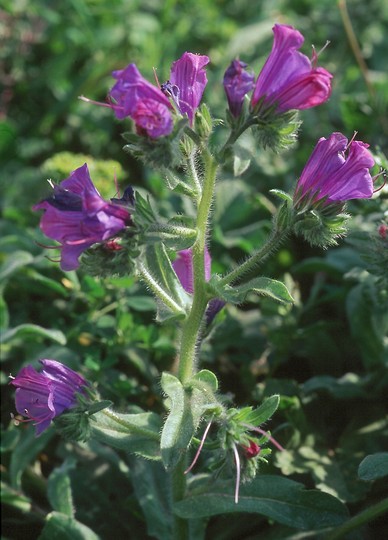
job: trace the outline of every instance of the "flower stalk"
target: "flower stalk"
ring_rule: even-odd
[[[188,317],[183,326],[181,338],[179,369],[179,378],[183,384],[188,381],[194,373],[197,344],[199,340],[201,328],[206,308],[208,301],[206,289],[205,262],[204,262],[208,222],[215,184],[217,169],[217,162],[207,149],[203,147],[204,169],[204,179],[202,195],[198,206],[197,223],[197,239],[192,248],[193,258],[193,278],[194,283],[193,292],[193,303]]]

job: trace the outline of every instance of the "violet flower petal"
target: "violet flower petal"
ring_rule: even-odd
[[[245,95],[253,89],[254,85],[254,74],[246,70],[247,64],[235,58],[225,72],[223,80],[223,85],[227,98],[231,114],[236,118],[240,115]]]
[[[273,48],[266,62],[257,79],[251,102],[253,108],[264,96],[266,105],[270,106],[277,102],[277,112],[283,112],[294,109],[304,109],[319,105],[328,99],[331,93],[331,81],[332,75],[323,68],[315,68],[307,57],[298,51],[305,39],[297,30],[290,26],[277,24],[273,27],[274,37]]]
[[[171,69],[169,82],[178,89],[178,93],[177,104],[182,114],[187,114],[192,126],[195,112],[199,105],[207,82],[206,70],[204,68],[210,61],[207,56],[194,54],[189,52],[185,52],[182,57],[173,63]]]
[[[76,404],[76,393],[83,392],[84,387],[88,384],[84,378],[69,368],[58,362],[51,360],[41,360],[44,367],[43,371],[39,373],[30,365],[22,368],[18,374],[10,383],[16,387],[15,398],[16,409],[20,415],[26,416],[35,423],[36,431],[36,435],[42,433],[50,424],[53,419],[67,409],[70,408]]]
[[[61,261],[61,268],[66,271],[73,270],[79,267],[79,256],[87,249],[96,243],[102,242],[114,236],[130,223],[130,215],[127,209],[122,205],[104,201],[91,181],[87,165],[85,164],[72,172],[68,178],[61,182],[59,186],[54,186],[54,192],[52,196],[34,206],[34,210],[44,209],[44,213],[41,219],[40,226],[45,235],[57,241],[62,244]]]
[[[375,163],[372,154],[366,149],[370,146],[360,141],[352,141],[349,145],[347,138],[340,133],[332,133],[328,139],[323,138],[319,140],[306,165],[297,184],[294,200],[294,205],[299,206],[305,198],[313,197],[313,203],[326,198],[326,202],[345,202],[350,199],[369,198],[373,195],[373,180],[369,171]]]

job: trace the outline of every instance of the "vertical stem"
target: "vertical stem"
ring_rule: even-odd
[[[216,161],[206,148],[202,148],[202,154],[204,162],[204,177],[202,193],[199,203],[197,217],[197,239],[192,249],[193,265],[193,302],[189,315],[182,328],[179,364],[179,379],[183,383],[190,379],[195,369],[196,350],[200,338],[201,328],[208,300],[206,290],[205,267],[205,252],[208,220],[213,196],[217,169]],[[183,499],[186,489],[186,477],[184,473],[187,465],[185,457],[183,457],[173,472],[172,477],[172,489],[173,501],[176,502]],[[188,521],[174,515],[174,540],[187,540],[189,534]]]
[[[173,502],[177,501],[182,500],[185,494],[186,488],[186,477],[184,473],[186,466],[186,461],[184,457],[183,457],[174,470],[172,474],[172,490]],[[188,525],[188,521],[184,519],[174,515],[173,530],[173,540],[186,540],[189,535]]]
[[[193,265],[193,276],[194,286],[192,307],[189,315],[183,327],[181,339],[180,359],[179,370],[179,377],[182,383],[188,380],[192,375],[195,368],[196,348],[200,335],[201,325],[207,304],[205,271],[204,260],[206,243],[207,227],[215,183],[217,168],[217,163],[207,149],[203,149],[203,155],[205,170],[202,195],[198,208],[197,221],[197,239],[192,249]]]

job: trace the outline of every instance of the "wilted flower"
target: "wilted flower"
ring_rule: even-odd
[[[53,419],[75,405],[77,401],[76,397],[77,393],[84,393],[84,387],[88,385],[87,381],[81,376],[71,369],[57,361],[45,359],[40,361],[44,368],[42,372],[38,372],[30,365],[22,368],[18,375],[9,382],[17,388],[15,395],[16,409],[19,414],[23,416],[27,416],[30,421],[34,421],[37,436],[47,429]]]
[[[194,289],[192,249],[185,249],[187,250],[182,250],[177,253],[177,258],[173,261],[172,265],[183,287],[188,293],[192,294]],[[206,318],[207,324],[210,324],[219,311],[224,307],[225,302],[216,298],[211,300],[206,312]],[[204,260],[205,268],[205,277],[206,281],[209,281],[211,274],[211,257],[207,248],[205,248]]]
[[[195,112],[199,105],[207,82],[206,70],[204,68],[209,62],[209,58],[204,55],[199,55],[188,52],[185,52],[182,57],[173,63],[171,68],[169,81],[161,86],[165,93],[173,99],[181,114],[187,114],[191,125],[193,124]]]
[[[66,271],[73,270],[79,267],[78,259],[82,252],[90,248],[93,244],[103,242],[113,237],[131,223],[130,212],[121,204],[114,204],[104,201],[91,181],[87,165],[85,164],[72,172],[70,176],[58,185],[53,185],[53,195],[34,206],[34,210],[44,210],[40,225],[43,232],[49,237],[61,243],[61,268]]]
[[[360,141],[353,140],[349,142],[345,135],[335,132],[327,140],[323,137],[319,140],[308,161],[298,181],[294,197],[294,206],[298,209],[307,207],[313,207],[322,201],[326,206],[330,203],[343,203],[347,200],[361,198],[370,198],[373,193],[373,180],[369,171],[374,164],[374,160],[371,154],[367,149],[369,145]]]
[[[228,101],[230,111],[233,116],[237,117],[240,115],[245,95],[252,90],[254,83],[254,74],[246,70],[247,64],[235,58],[225,72],[223,82],[223,84]]]
[[[171,114],[171,104],[163,92],[143,78],[135,64],[129,64],[125,69],[112,72],[113,77],[118,80],[109,93],[110,97],[114,99],[116,103],[112,107],[118,119],[122,119],[129,116],[133,119],[140,132],[143,131],[151,138],[156,138],[170,134],[173,128],[173,122]]]
[[[276,105],[276,112],[281,113],[291,110],[300,110],[309,108],[319,105],[327,100],[331,93],[331,81],[332,75],[324,69],[319,67],[313,67],[318,57],[314,53],[312,61],[297,50],[302,46],[304,39],[300,32],[290,26],[277,24],[273,27],[274,37],[273,48],[266,62],[257,79],[251,102],[252,109],[260,102],[264,101],[263,106],[266,109]]]

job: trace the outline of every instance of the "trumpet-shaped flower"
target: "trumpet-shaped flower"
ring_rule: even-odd
[[[371,154],[367,149],[369,145],[360,141],[353,140],[349,142],[347,138],[340,133],[334,133],[327,139],[321,137],[312,153],[298,181],[294,197],[294,206],[301,209],[307,205],[313,206],[322,201],[326,204],[333,203],[343,203],[350,199],[369,198],[373,195],[373,180],[369,171],[374,164],[374,160]]]
[[[246,70],[247,64],[235,58],[225,72],[223,82],[224,89],[227,97],[230,112],[234,117],[238,117],[240,115],[245,95],[253,89],[254,85],[254,74]]]
[[[290,26],[277,24],[273,27],[274,37],[273,48],[266,62],[257,79],[251,102],[252,108],[263,101],[264,109],[276,106],[276,113],[283,113],[290,110],[298,110],[307,109],[321,104],[329,98],[331,93],[331,74],[323,68],[315,67],[317,57],[314,53],[312,61],[297,50],[302,46],[304,39],[300,32]]]
[[[67,271],[76,269],[79,265],[79,256],[94,244],[103,242],[113,237],[131,223],[130,212],[121,204],[113,204],[104,200],[100,195],[91,181],[87,165],[85,164],[72,172],[70,176],[59,184],[53,186],[53,195],[34,206],[34,210],[44,210],[40,225],[43,232],[49,237],[61,243],[61,258],[60,265],[63,270]]]
[[[163,86],[166,93],[172,97],[182,115],[187,114],[191,125],[193,124],[194,116],[202,98],[203,93],[207,83],[206,71],[204,68],[209,62],[209,58],[204,55],[199,55],[188,52],[185,52],[182,57],[173,63],[171,68],[169,81]]]
[[[45,359],[40,361],[43,366],[43,370],[39,373],[30,365],[23,367],[16,377],[11,380],[10,384],[16,387],[15,400],[17,412],[23,416],[27,416],[29,420],[34,421],[37,436],[47,429],[53,419],[75,405],[77,401],[76,396],[77,393],[84,393],[84,387],[88,385],[87,381],[80,375],[71,369],[57,361]]]
[[[114,71],[112,74],[117,81],[111,90],[109,94],[116,102],[112,107],[118,119],[123,119],[129,116],[134,120],[137,128],[152,138],[156,138],[170,134],[173,128],[173,122],[171,114],[171,105],[169,101],[162,91],[147,81],[140,73],[135,64],[129,64],[125,69]]]

